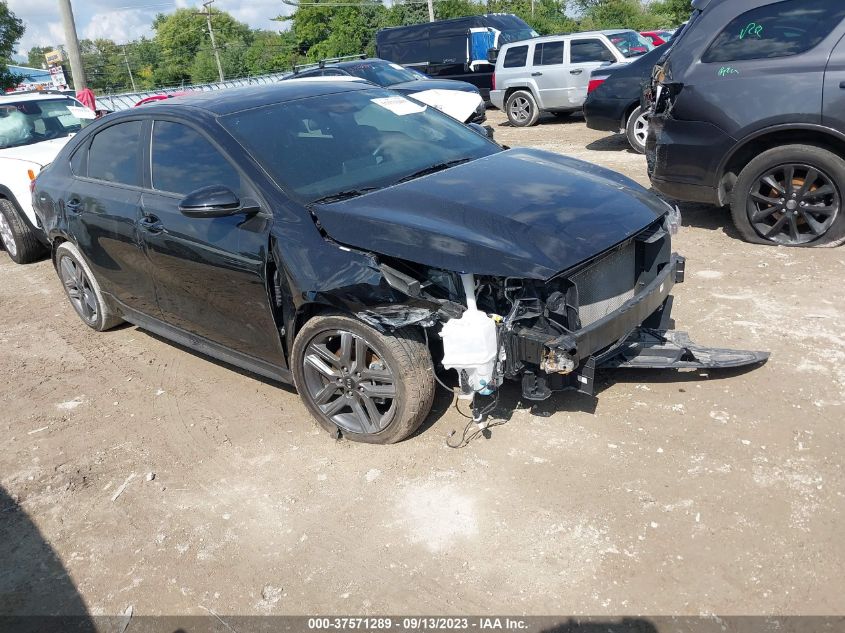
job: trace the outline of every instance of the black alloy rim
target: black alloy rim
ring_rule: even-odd
[[[801,245],[817,240],[827,232],[836,219],[840,211],[840,193],[832,179],[820,169],[805,164],[786,164],[769,170],[758,178],[752,188],[747,201],[747,213],[753,227],[763,238],[782,245]]]
[[[359,434],[376,434],[385,429],[393,419],[397,404],[396,378],[381,354],[365,339],[349,331],[335,330],[318,334],[306,347],[304,359],[304,371],[305,385],[309,399],[336,425],[347,432]]]
[[[98,316],[97,305],[94,292],[87,276],[81,265],[66,255],[61,261],[59,269],[61,278],[68,296],[77,313],[88,323],[94,323]]]

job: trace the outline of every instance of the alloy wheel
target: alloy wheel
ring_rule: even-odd
[[[14,258],[17,254],[17,245],[15,241],[11,226],[3,213],[0,211],[0,240],[3,244],[9,255]]]
[[[511,101],[510,108],[510,113],[513,119],[521,123],[530,119],[531,113],[531,103],[524,97],[516,97]]]
[[[809,243],[823,236],[834,222],[840,212],[841,200],[839,190],[830,177],[818,168],[802,164],[787,164],[770,169],[759,176],[752,187],[747,200],[747,211],[749,219],[755,230],[763,237],[775,243],[786,245],[796,245]]]
[[[634,122],[634,137],[641,147],[645,148],[648,132],[648,117],[646,113],[641,113]]]
[[[80,264],[69,257],[63,257],[59,267],[60,276],[72,304],[80,316],[88,323],[94,323],[98,316],[98,310],[94,292],[88,278]]]
[[[395,376],[379,352],[365,338],[348,331],[334,330],[318,334],[306,347],[304,358],[304,373],[307,395],[320,410],[340,428],[350,433],[375,434],[385,429],[390,423],[395,413],[398,395]]]

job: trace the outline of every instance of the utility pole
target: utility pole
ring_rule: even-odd
[[[69,58],[74,87],[77,92],[87,88],[87,83],[81,57],[72,8],[70,0],[59,0],[59,6],[63,28],[65,33],[66,47]]]
[[[127,69],[131,83],[133,92],[137,92],[137,90],[134,78],[128,58],[125,44],[122,48],[125,61]]]
[[[206,15],[208,31],[218,70],[220,82],[224,82],[225,80],[224,74],[220,58],[213,31],[211,17],[212,16],[210,6],[216,0],[208,0],[202,4],[205,8],[204,14]]]
[[[435,19],[433,0],[428,0],[428,3],[429,21],[434,23]]]

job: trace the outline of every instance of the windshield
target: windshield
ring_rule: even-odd
[[[432,108],[385,90],[374,89],[350,91],[274,104],[221,117],[220,122],[259,162],[282,189],[300,201],[313,202],[332,196],[345,197],[395,184],[430,168],[444,168],[455,161],[472,160],[502,151],[500,147],[453,119]]]
[[[400,83],[418,80],[421,79],[419,75],[397,64],[382,62],[363,62],[363,63],[345,66],[345,70],[356,76],[367,80],[380,86],[385,87]]]
[[[624,31],[607,36],[613,44],[626,58],[635,57],[647,53],[655,48],[651,40],[633,31]]]
[[[499,38],[499,45],[501,46],[508,43],[538,37],[538,33],[531,28],[522,29],[505,30],[500,33]]]
[[[93,120],[95,114],[83,106],[78,102],[69,98],[56,98],[58,99],[23,101],[5,101],[0,104],[0,149],[28,145],[56,138],[64,137],[77,132]]]

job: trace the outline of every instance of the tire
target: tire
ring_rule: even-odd
[[[535,99],[529,91],[523,90],[517,90],[508,96],[505,105],[506,114],[510,123],[516,127],[529,127],[535,125],[539,117],[540,112]]]
[[[639,153],[644,154],[646,145],[646,139],[648,132],[648,121],[640,106],[637,106],[629,116],[626,125],[626,135],[629,143],[633,149]]]
[[[812,145],[787,145],[768,150],[754,158],[741,172],[732,192],[731,209],[733,221],[739,233],[746,241],[759,244],[805,247],[830,247],[845,244],[845,160],[830,151]]]
[[[45,249],[32,228],[22,219],[13,203],[5,198],[0,198],[0,242],[13,261],[19,264],[27,264],[35,261],[44,255]]]
[[[292,352],[292,370],[295,386],[309,411],[321,427],[335,436],[339,434],[350,440],[378,444],[394,443],[405,439],[417,429],[429,413],[433,402],[435,388],[433,365],[430,353],[418,328],[405,327],[386,335],[357,320],[345,316],[332,315],[312,317],[296,336]],[[363,349],[364,360],[359,363],[358,356]],[[349,352],[344,354],[344,340]]]
[[[104,298],[99,285],[89,266],[80,253],[76,246],[69,242],[64,242],[57,247],[55,255],[55,263],[57,272],[70,302],[79,316],[85,324],[97,331],[105,331],[114,327],[122,322],[120,315],[116,314],[109,304]]]

